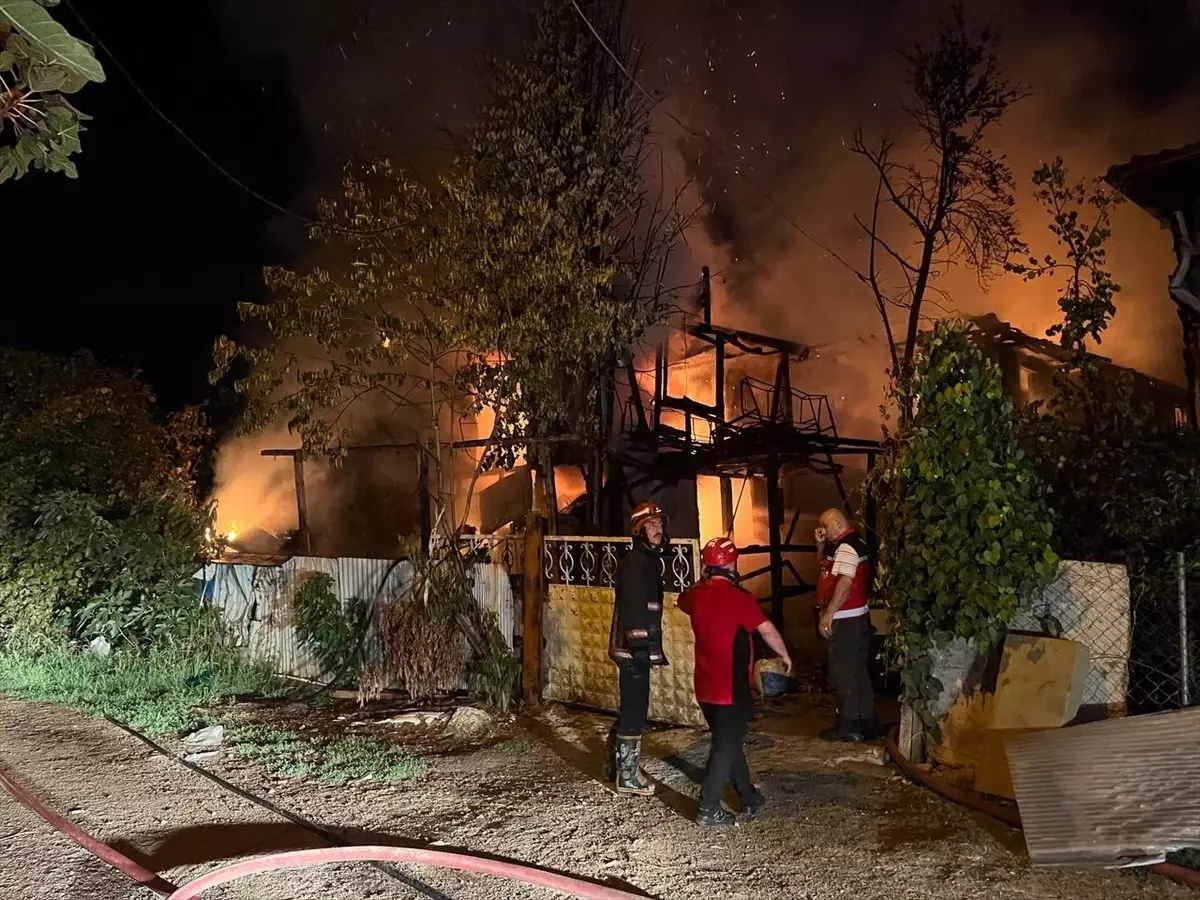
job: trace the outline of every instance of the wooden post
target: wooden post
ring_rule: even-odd
[[[771,618],[778,628],[783,628],[783,559],[781,543],[782,539],[781,529],[784,523],[783,495],[780,480],[780,462],[773,454],[766,465],[766,478],[769,539],[769,553],[771,588]]]
[[[298,451],[293,455],[294,475],[299,531],[302,549],[306,555],[312,553],[311,534],[309,529],[306,491],[303,466],[304,461],[302,452]]]
[[[722,522],[723,531],[726,536],[733,537],[735,510],[734,508],[731,476],[726,475],[720,475],[720,487]]]
[[[532,708],[540,704],[542,684],[542,651],[543,647],[542,618],[545,591],[543,562],[544,520],[532,512],[527,518],[525,534],[524,553],[522,661],[523,679],[523,697],[525,705]]]

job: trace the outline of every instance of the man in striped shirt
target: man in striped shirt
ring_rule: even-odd
[[[834,508],[822,513],[815,536],[821,568],[817,588],[817,597],[820,608],[819,631],[829,642],[829,673],[839,699],[839,714],[836,726],[821,735],[827,740],[853,742],[878,739],[880,735],[869,671],[870,645],[873,632],[867,600],[870,572],[866,542],[853,527],[842,510]]]

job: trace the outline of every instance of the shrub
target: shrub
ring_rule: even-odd
[[[30,635],[89,638],[100,636],[144,648],[191,630],[204,613],[194,598],[190,578],[201,552],[212,511],[197,498],[193,476],[206,433],[198,412],[192,409],[161,424],[154,419],[154,397],[137,378],[99,365],[85,355],[67,359],[0,349],[0,625]]]
[[[921,336],[911,379],[892,388],[897,407],[914,409],[913,418],[897,433],[885,434],[884,452],[869,484],[878,501],[881,524],[879,582],[895,623],[891,638],[902,662],[903,695],[933,733],[938,729],[929,708],[943,687],[932,674],[931,651],[960,636],[990,647],[1001,641],[1011,617],[1051,578],[1058,560],[1050,546],[1051,522],[1033,466],[1018,445],[1010,400],[1002,394],[1000,371],[972,343],[966,323],[943,321]]]

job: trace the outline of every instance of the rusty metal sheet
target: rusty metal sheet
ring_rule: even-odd
[[[1200,844],[1200,713],[1200,707],[1164,713],[1111,720],[1014,737],[1005,746],[1029,852],[1036,866],[1066,868],[1138,866],[1162,862],[1168,852]]]

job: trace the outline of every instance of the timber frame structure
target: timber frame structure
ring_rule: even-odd
[[[867,471],[873,467],[881,445],[875,441],[839,436],[828,396],[805,393],[791,387],[790,365],[808,358],[808,346],[759,334],[720,327],[712,323],[710,273],[707,265],[702,271],[700,302],[702,321],[684,329],[689,338],[714,348],[714,403],[709,405],[688,397],[672,396],[668,389],[668,361],[663,344],[657,349],[653,395],[647,410],[640,393],[631,362],[626,368],[631,389],[621,430],[610,453],[610,465],[617,462],[631,475],[622,487],[631,505],[635,492],[657,483],[672,483],[702,475],[720,478],[722,521],[726,533],[732,533],[734,513],[733,480],[761,476],[766,480],[768,544],[740,547],[742,556],[765,558],[764,563],[742,574],[745,579],[770,573],[772,619],[782,625],[784,600],[813,591],[785,554],[816,552],[816,545],[797,540],[798,509],[787,522],[781,481],[787,472],[802,469],[830,476],[848,513],[857,514],[842,478],[845,457],[865,457]],[[776,360],[773,384],[746,376],[736,385],[727,384],[727,362],[745,354]],[[876,511],[869,499],[863,512],[869,541],[874,545]],[[669,410],[683,416],[683,429],[663,422],[663,413]],[[707,438],[697,438],[695,423],[704,422]],[[790,572],[795,584],[785,584],[784,572]]]

